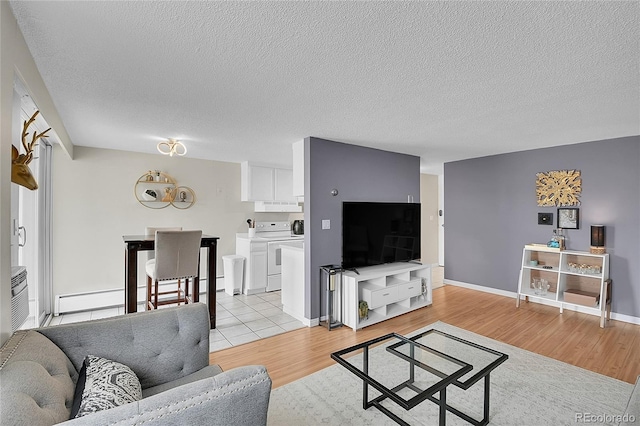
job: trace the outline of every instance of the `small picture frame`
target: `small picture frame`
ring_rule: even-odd
[[[557,227],[564,229],[579,229],[579,208],[557,208]]]

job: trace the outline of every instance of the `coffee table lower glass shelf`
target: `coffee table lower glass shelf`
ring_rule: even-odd
[[[391,333],[333,353],[331,357],[358,377],[363,380],[363,410],[373,406],[399,424],[409,425],[381,403],[388,399],[408,411],[427,399],[439,405],[439,425],[445,425],[448,411],[476,426],[488,424],[489,410],[490,372],[507,359],[507,355],[433,329],[410,338],[395,333]],[[453,407],[447,403],[447,387],[452,384],[465,390],[484,377],[484,418],[478,421]],[[369,389],[370,385],[380,394],[369,400]]]

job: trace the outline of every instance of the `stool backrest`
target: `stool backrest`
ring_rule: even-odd
[[[192,231],[164,231],[158,230],[155,235],[155,277],[158,281],[188,278],[192,278],[198,276],[200,247],[202,234],[202,230]]]
[[[155,235],[156,231],[160,230],[167,231],[181,231],[183,227],[146,227],[145,230],[145,235]],[[146,251],[147,256],[147,260],[150,260],[155,258],[154,251]]]

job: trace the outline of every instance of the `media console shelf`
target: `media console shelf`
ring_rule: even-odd
[[[395,263],[358,268],[359,274],[353,271],[343,272],[344,324],[355,331],[359,329],[414,310],[432,304],[432,293],[430,265],[425,265],[414,263],[399,262]],[[361,319],[359,313],[359,302],[364,300],[368,306],[368,316]]]
[[[611,301],[611,281],[609,277],[609,254],[594,254],[586,252],[560,250],[538,245],[526,245],[523,250],[516,305],[519,308],[521,298],[538,300],[543,301],[547,304],[558,306],[562,314],[564,307],[570,306],[579,311],[601,316],[600,327],[604,328],[606,319],[610,319]],[[546,294],[537,294],[532,285],[533,279],[545,279],[550,284]]]

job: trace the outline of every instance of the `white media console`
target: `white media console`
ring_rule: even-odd
[[[394,263],[358,268],[358,273],[346,270],[343,274],[344,324],[355,331],[359,329],[432,304],[432,289],[430,265],[409,262]],[[367,302],[368,314],[366,318],[360,318],[359,307],[360,300]]]

